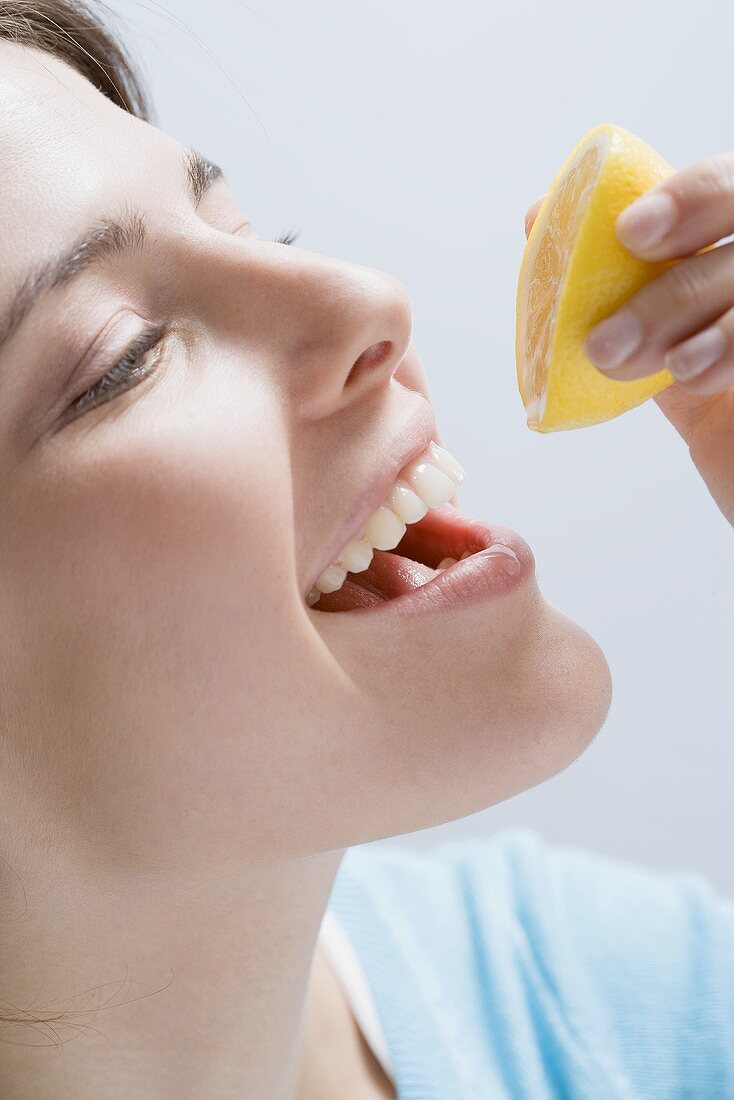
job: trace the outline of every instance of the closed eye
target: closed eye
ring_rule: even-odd
[[[71,403],[67,410],[67,415],[73,419],[88,409],[95,407],[130,389],[136,384],[153,373],[161,358],[159,348],[167,333],[167,326],[159,324],[148,327],[133,341],[124,354],[99,380]],[[287,231],[273,242],[291,246],[299,236],[299,232]]]

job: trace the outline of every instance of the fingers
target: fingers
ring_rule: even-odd
[[[678,344],[666,354],[665,365],[682,385],[692,393],[703,396],[710,396],[728,389],[734,386],[734,308],[731,308],[713,325],[689,339]]]
[[[528,209],[525,218],[525,232],[526,238],[528,237],[538,213],[541,205],[545,197],[545,193],[538,198],[534,202]]]
[[[675,173],[662,183],[649,190],[621,212],[614,227],[620,242],[641,258],[651,261],[659,261],[687,256],[734,233],[734,150],[711,155]],[[526,213],[525,230],[527,238],[545,195],[535,201]]]
[[[641,258],[653,262],[681,259],[636,293],[621,309],[595,327],[586,339],[585,353],[606,375],[622,380],[639,379],[667,367],[684,389],[704,397],[734,386],[734,245],[726,244],[700,254],[701,250],[734,233],[734,150],[708,157],[676,173],[629,205],[618,217],[614,228],[621,243]],[[525,214],[525,232],[528,237],[546,195],[538,197]]]
[[[662,183],[651,189],[620,213],[616,222],[617,235],[622,244],[641,258],[656,261],[686,256],[734,232],[734,150],[710,156],[674,174]]]
[[[694,345],[697,338],[731,308],[734,295],[734,244],[726,244],[687,258],[669,267],[630,298],[621,309],[592,329],[586,339],[585,352],[596,366],[611,377],[626,381],[656,373],[666,365],[678,380],[693,392],[702,392],[690,386],[694,353],[698,359],[698,373],[714,364],[713,356],[723,351],[721,335],[718,328]],[[666,361],[666,355],[685,342],[687,347]],[[710,361],[704,368],[706,354]]]

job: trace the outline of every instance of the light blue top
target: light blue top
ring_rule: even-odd
[[[734,902],[720,898],[700,875],[686,873],[664,874],[572,847],[551,847],[529,829],[508,829],[489,839],[442,843],[425,853],[381,841],[348,849],[337,874],[328,908],[346,933],[364,971],[390,1055],[399,1100],[689,1100],[734,1100]]]

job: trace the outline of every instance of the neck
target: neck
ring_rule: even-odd
[[[306,1072],[306,1016],[310,974],[319,927],[343,852],[337,851],[251,872],[234,880],[175,884],[66,873],[51,883],[20,874],[20,881],[3,867],[0,956],[0,1014],[30,1023],[0,1023],[0,1075],[5,1095],[75,1096],[75,1100],[112,1100],[246,1096],[252,1100],[301,1100]]]

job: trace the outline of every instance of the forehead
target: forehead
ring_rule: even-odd
[[[60,60],[38,50],[0,40],[0,304],[19,273],[67,243],[97,215],[105,215],[131,192],[143,199],[146,187],[159,189],[168,171],[173,179],[180,159],[180,146],[156,128],[128,114],[105,97],[80,74]],[[155,172],[141,171],[142,165],[155,163]]]

